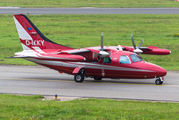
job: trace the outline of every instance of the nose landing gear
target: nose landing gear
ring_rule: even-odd
[[[155,84],[158,85],[162,85],[164,80],[163,77],[156,77]]]

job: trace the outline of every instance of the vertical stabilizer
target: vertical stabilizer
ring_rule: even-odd
[[[59,44],[55,43],[44,36],[40,31],[28,18],[28,17],[22,14],[18,14],[20,15],[13,15],[16,26],[19,36],[23,49],[24,50],[31,50],[42,51],[46,49],[52,49],[67,50],[71,50],[73,49]]]

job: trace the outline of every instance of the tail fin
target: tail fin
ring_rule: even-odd
[[[46,49],[52,49],[67,50],[71,50],[73,49],[56,43],[55,43],[44,36],[38,29],[28,18],[28,17],[22,14],[18,14],[20,15],[13,15],[16,26],[19,36],[22,46],[24,50],[31,50],[29,49],[38,51],[41,50],[39,51]]]

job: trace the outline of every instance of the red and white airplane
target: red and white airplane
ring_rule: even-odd
[[[59,71],[61,73],[65,73],[69,74],[74,75],[74,80],[77,82],[83,82],[84,78],[89,77],[94,78],[94,80],[100,80],[103,78],[108,78],[117,79],[121,78],[134,79],[142,79],[155,78],[155,82],[157,85],[163,83],[163,77],[167,74],[166,70],[161,67],[151,63],[146,62],[137,54],[147,54],[162,55],[166,55],[172,53],[168,50],[164,49],[160,49],[154,46],[145,47],[141,47],[143,39],[137,48],[133,40],[133,36],[131,36],[133,47],[123,46],[103,46],[103,33],[101,36],[101,46],[97,47],[92,47],[79,49],[75,49],[55,43],[44,36],[37,28],[28,18],[28,17],[22,14],[18,15],[13,15],[14,19],[20,39],[22,45],[23,51],[15,53],[15,58],[22,58],[40,65]]]

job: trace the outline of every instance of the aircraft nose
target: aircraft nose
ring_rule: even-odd
[[[163,77],[161,76],[165,76],[167,73],[167,71],[163,68],[157,65],[150,63],[146,63],[146,68],[151,69],[149,70],[153,71],[153,75]]]
[[[158,70],[159,77],[160,76],[164,76],[168,73],[167,72],[164,68],[160,67]]]
[[[154,68],[152,68],[154,72],[155,71],[156,76],[165,76],[167,73],[167,71],[163,68],[157,65],[153,65],[152,67]]]

